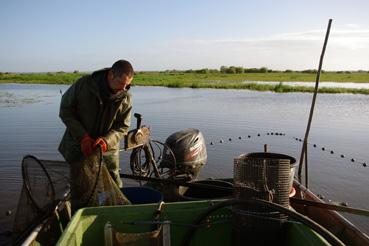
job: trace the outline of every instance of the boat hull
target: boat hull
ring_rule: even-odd
[[[324,227],[339,238],[343,242],[348,245],[369,245],[369,237],[339,213],[335,211],[309,206],[305,206],[300,204],[294,203],[292,199],[290,203],[295,210],[304,215],[310,218]],[[301,184],[295,180],[293,186],[296,191],[295,197],[311,201],[323,203],[325,202],[320,199],[312,192]]]

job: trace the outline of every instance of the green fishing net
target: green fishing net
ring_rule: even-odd
[[[81,161],[75,162],[69,164],[63,161],[40,160],[33,156],[29,155],[25,156],[22,161],[22,168],[23,184],[16,211],[13,226],[12,238],[14,243],[18,242],[27,237],[32,230],[49,219],[56,216],[57,208],[63,204],[70,208],[69,201],[72,203],[72,210],[85,207],[120,205],[130,204],[130,201],[126,198],[112,178],[104,163],[103,155],[100,150],[96,150],[93,154]]]
[[[121,191],[120,189],[111,176],[104,162],[104,158],[101,151],[97,150],[91,155],[81,161],[72,163],[71,170],[71,191],[72,207],[81,207],[123,205],[130,204],[130,202]]]

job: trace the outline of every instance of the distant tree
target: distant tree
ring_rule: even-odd
[[[235,67],[235,70],[237,74],[239,74],[244,73],[244,68],[242,67]]]
[[[165,69],[165,73],[167,73],[171,74],[179,72],[179,70],[174,69],[168,70],[170,69],[166,70]]]
[[[293,71],[289,69],[288,69],[283,72],[285,73],[292,73]]]
[[[205,74],[209,73],[209,69],[208,68],[204,68],[204,69],[195,70],[195,72],[201,74]]]
[[[228,67],[224,66],[221,66],[220,68],[220,72],[223,73],[227,73]]]
[[[74,70],[73,72],[74,74],[78,74],[80,72],[78,70]]]
[[[226,71],[226,73],[231,74],[236,74],[236,67],[234,66],[230,66]]]
[[[244,68],[240,66],[236,67],[237,66],[231,66],[229,67],[225,66],[221,66],[219,72],[222,73],[235,74],[235,73],[239,74],[242,73],[262,73],[275,72],[271,69],[266,68],[268,67],[254,68]]]
[[[257,68],[245,68],[244,71],[246,73],[258,73],[259,72]]]
[[[302,73],[317,73],[317,70],[315,69],[306,69],[308,70],[303,70]]]
[[[260,73],[267,73],[268,72],[268,68],[266,67],[261,67],[259,70]]]
[[[219,73],[219,70],[215,69],[209,69],[209,72],[212,73]]]

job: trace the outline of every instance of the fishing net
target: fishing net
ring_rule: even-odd
[[[102,206],[130,204],[129,200],[125,197],[113,180],[109,172],[104,163],[101,151],[97,150],[87,158],[79,162],[68,164],[62,161],[40,160],[33,156],[29,155],[25,156],[22,161],[22,168],[23,184],[17,207],[13,228],[13,244],[21,243],[33,229],[40,224],[54,217],[58,217],[56,207],[66,207],[70,214],[69,198],[75,208],[94,206]],[[61,203],[67,206],[60,206]]]
[[[72,205],[74,209],[82,207],[99,206],[124,205],[131,204],[114,181],[109,172],[105,164],[101,151],[97,150],[93,154],[79,162],[72,163],[71,171],[72,201]]]
[[[17,207],[13,228],[13,240],[16,241],[20,239],[24,235],[28,234],[33,228],[44,220],[51,213],[58,202],[67,198],[69,187],[69,170],[68,166],[65,162],[61,161],[38,160],[35,156],[27,155],[22,159],[22,170],[23,184]]]

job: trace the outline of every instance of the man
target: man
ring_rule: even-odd
[[[84,191],[78,184],[77,180],[81,171],[81,163],[83,159],[89,156],[100,146],[102,150],[104,162],[111,176],[118,186],[122,188],[122,182],[119,175],[119,149],[120,141],[125,134],[127,134],[130,124],[132,104],[131,103],[131,96],[128,92],[134,73],[132,66],[128,61],[120,60],[114,63],[112,67],[96,71],[89,75],[84,76],[77,80],[64,94],[61,101],[59,116],[67,127],[59,147],[59,151],[70,165],[71,177],[71,186],[72,206],[78,207],[77,203],[73,205],[73,200],[77,200]]]

